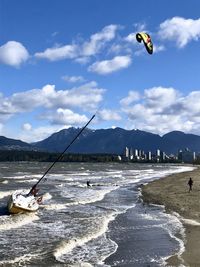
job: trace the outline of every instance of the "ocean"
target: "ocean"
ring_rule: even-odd
[[[184,248],[183,241],[176,236],[183,233],[183,225],[176,216],[165,213],[164,207],[153,205],[145,205],[141,199],[140,185],[159,178],[175,173],[192,170],[193,166],[188,166],[172,164],[144,164],[122,163],[57,163],[51,171],[39,185],[39,193],[43,195],[43,201],[38,212],[32,213],[9,215],[6,206],[9,195],[17,189],[30,189],[44,173],[50,165],[49,163],[17,162],[13,163],[0,163],[0,266],[30,266],[35,267],[50,266],[59,267],[63,266],[74,267],[106,267],[110,266],[131,267],[144,267],[165,266],[166,260],[170,255],[179,254]],[[91,186],[87,186],[86,181],[90,181]]]

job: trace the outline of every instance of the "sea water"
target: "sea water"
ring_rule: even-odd
[[[194,167],[174,164],[142,164],[120,163],[58,163],[40,184],[40,192],[43,196],[43,202],[37,212],[13,215],[9,215],[6,208],[8,196],[17,189],[30,189],[38,180],[51,164],[41,163],[20,162],[18,163],[0,163],[0,266],[43,266],[54,267],[67,266],[79,267],[118,266],[123,267],[163,266],[167,258],[171,255],[177,254],[184,249],[183,242],[175,236],[183,230],[182,225],[177,216],[165,214],[163,207],[144,205],[140,199],[140,191],[139,186],[152,180],[164,177],[169,174],[192,170]],[[90,181],[91,186],[87,187],[87,181]]]

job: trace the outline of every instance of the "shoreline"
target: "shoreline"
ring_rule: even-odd
[[[145,204],[153,204],[164,205],[166,212],[172,214],[177,213],[179,219],[183,225],[185,230],[184,234],[184,238],[178,235],[177,237],[183,241],[185,250],[179,255],[179,254],[170,257],[166,260],[167,266],[176,267],[180,266],[180,265],[189,267],[196,266],[194,267],[200,266],[200,255],[199,257],[200,249],[200,182],[200,169],[199,165],[194,167],[198,167],[192,171],[183,172],[170,175],[166,177],[155,180],[145,185],[141,186],[142,199]],[[187,184],[190,176],[194,180],[193,190],[189,193],[189,188]]]

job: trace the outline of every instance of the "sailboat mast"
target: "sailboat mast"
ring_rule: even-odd
[[[37,186],[43,179],[56,163],[57,162],[61,159],[64,154],[75,141],[81,134],[84,130],[90,123],[94,118],[95,117],[95,113],[91,118],[86,124],[78,133],[70,143],[58,157],[50,166],[45,172],[42,176],[37,182],[31,189],[29,193],[30,194],[34,188],[38,187]]]

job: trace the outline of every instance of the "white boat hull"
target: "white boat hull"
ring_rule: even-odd
[[[10,197],[8,201],[8,209],[9,213],[14,214],[28,212],[34,212],[38,210],[39,206],[38,202],[38,198],[31,195],[32,196],[27,196],[27,192],[23,191],[15,191]]]

